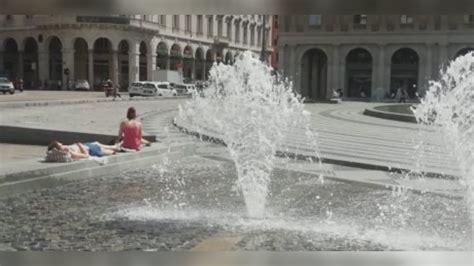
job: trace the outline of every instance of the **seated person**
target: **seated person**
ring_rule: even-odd
[[[54,149],[70,155],[71,159],[74,160],[86,159],[92,156],[100,157],[115,154],[118,150],[118,145],[105,145],[98,142],[80,143],[76,143],[69,145],[65,145],[55,140],[50,143],[48,147],[48,152]]]
[[[122,147],[126,149],[137,150],[140,150],[144,145],[148,146],[152,144],[148,141],[142,138],[142,126],[141,122],[136,120],[136,111],[134,107],[130,107],[127,112],[127,120],[123,121],[120,125],[118,136],[118,139],[122,141]]]

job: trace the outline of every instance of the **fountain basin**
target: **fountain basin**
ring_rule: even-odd
[[[124,250],[191,250],[201,242],[219,235],[237,235],[240,239],[231,250],[416,250],[469,250],[472,246],[472,223],[464,200],[429,194],[421,195],[408,192],[401,193],[330,181],[322,184],[315,175],[276,170],[272,174],[265,215],[259,219],[246,218],[246,207],[241,192],[235,188],[236,175],[235,167],[229,162],[206,159],[198,156],[192,156],[181,162],[177,161],[164,170],[160,165],[146,169],[125,172],[117,176],[105,176],[86,179],[63,186],[37,191],[0,200],[0,228],[4,228],[0,237],[0,250],[101,250],[105,251]]]
[[[413,113],[409,108],[414,105],[410,104],[392,104],[390,105],[386,105],[378,106],[371,108],[366,108],[364,111],[364,115],[376,117],[384,119],[400,121],[404,122],[417,123],[416,119]]]

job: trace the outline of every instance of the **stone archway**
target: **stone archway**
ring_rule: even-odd
[[[213,52],[212,49],[208,49],[206,53],[205,68],[206,72],[205,73],[205,79],[206,81],[209,77],[209,72],[212,67],[214,60]]]
[[[170,54],[170,70],[174,70],[177,71],[179,67],[181,70],[182,68],[181,62],[182,58],[181,47],[177,44],[175,44],[171,47]]]
[[[369,51],[365,49],[361,48],[356,48],[349,52],[346,58],[346,77],[345,86],[347,89],[347,97],[356,98],[370,98],[372,89],[372,57]]]
[[[19,51],[17,42],[13,39],[9,38],[4,41],[3,47],[4,46],[3,68],[10,80],[14,80],[22,76],[19,72],[20,71],[19,63],[20,65],[19,58]]]
[[[233,62],[232,57],[232,53],[229,51],[227,51],[225,57],[224,63],[227,64],[232,64]]]
[[[198,80],[204,80],[204,75],[203,73],[205,65],[204,56],[202,48],[197,48],[195,54],[195,79]]]
[[[318,48],[314,48],[308,50],[303,54],[301,66],[302,71],[301,76],[301,95],[309,99],[325,99],[327,96],[327,86],[328,64],[328,58],[324,51]]]
[[[191,79],[192,78],[193,66],[194,62],[193,53],[192,47],[188,45],[188,46],[185,47],[183,51],[183,78],[187,79]]]
[[[128,88],[129,82],[129,53],[130,49],[128,41],[124,40],[123,40],[119,42],[117,53],[118,59],[118,66],[119,78],[118,80],[120,87],[121,90],[125,90]]]
[[[29,36],[25,41],[23,61],[23,73],[22,73],[24,84],[24,88],[27,89],[38,88],[39,84],[38,65],[38,45],[35,39]]]
[[[88,80],[89,82],[89,78],[88,65],[89,65],[88,50],[89,49],[88,44],[86,40],[82,38],[77,38],[74,42],[74,72],[75,70],[74,76],[76,80],[81,80],[79,79]],[[94,84],[90,84],[91,88]]]
[[[91,84],[91,86],[100,88],[103,82],[108,79],[111,79],[112,53],[112,44],[110,40],[106,38],[100,38],[95,41],[94,46],[93,62],[94,84]]]
[[[167,69],[169,57],[168,51],[168,47],[166,43],[164,42],[160,42],[157,46],[157,56],[156,65],[158,69],[163,69],[161,70]]]
[[[58,37],[54,36],[50,38],[48,47],[49,55],[49,88],[52,89],[59,89],[63,88],[61,84],[63,79],[63,66],[62,47],[62,43]]]
[[[396,94],[398,88],[405,88],[408,93],[409,98],[415,98],[418,90],[419,57],[416,51],[410,48],[401,48],[396,51],[392,56],[391,61],[391,74],[390,93],[392,96]]]

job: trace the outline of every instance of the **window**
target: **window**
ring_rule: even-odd
[[[363,14],[359,14],[354,16],[354,24],[359,25],[367,25],[367,15]]]
[[[213,36],[214,32],[213,34],[213,17],[212,15],[208,17],[208,36]]]
[[[198,15],[197,18],[197,34],[201,34],[202,36],[203,32],[203,15]]]
[[[321,15],[309,15],[309,26],[320,26],[321,24]]]
[[[405,25],[406,24],[413,24],[413,17],[406,15],[401,15],[400,18],[400,23]]]
[[[159,24],[163,26],[166,26],[166,15],[160,15],[160,17]]]
[[[186,32],[190,33],[191,31],[191,15],[186,15],[185,28]]]
[[[223,36],[223,22],[222,18],[219,18],[217,24],[218,22],[218,36],[221,37]]]
[[[179,29],[180,25],[179,24],[179,15],[173,15],[172,28],[175,29]]]
[[[465,15],[464,18],[465,23],[468,24],[474,24],[474,15]]]

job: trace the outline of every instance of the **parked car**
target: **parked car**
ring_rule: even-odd
[[[8,91],[10,94],[14,94],[15,92],[15,88],[13,84],[8,78],[2,77],[0,79],[0,91],[4,93],[2,94],[6,94]]]
[[[196,89],[196,86],[193,84],[175,84],[174,87],[178,94],[179,95],[189,95],[193,93]]]
[[[141,82],[143,83],[141,87],[137,87],[139,88],[133,92],[134,96],[176,96],[178,95],[177,91],[173,88],[173,84],[169,82],[159,82],[147,81],[145,82]]]
[[[91,89],[89,84],[87,80],[81,79],[77,80],[76,80],[74,84],[74,89],[77,90],[84,90],[89,91]]]
[[[142,89],[144,82],[133,82],[129,88],[128,87],[128,92],[130,97],[138,96],[142,94]]]

